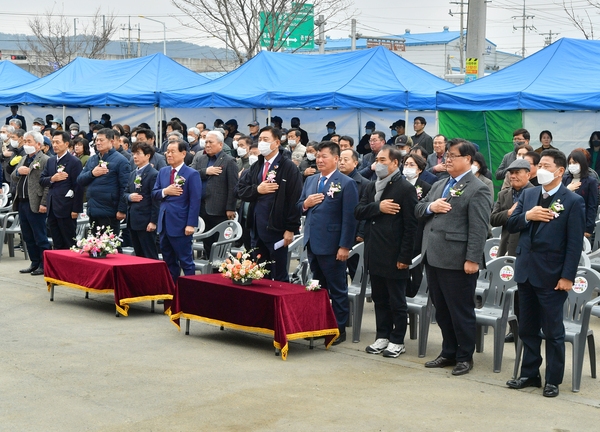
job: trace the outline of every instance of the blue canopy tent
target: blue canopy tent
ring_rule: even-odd
[[[150,107],[158,104],[161,92],[168,92],[187,86],[199,85],[211,81],[184,67],[162,54],[155,54],[146,57],[124,60],[97,60],[82,58],[77,58],[66,66],[47,76],[31,83],[0,92],[0,104],[14,103],[76,107],[123,106]]]
[[[207,84],[161,94],[160,103],[162,107],[213,108],[289,108],[318,109],[333,108],[399,110],[435,110],[435,92],[454,85],[423,70],[383,47],[377,47],[372,49],[328,55],[307,55],[270,52],[264,51],[234,71]]]
[[[38,79],[37,77],[9,61],[0,61],[0,91],[2,91],[30,83]]]

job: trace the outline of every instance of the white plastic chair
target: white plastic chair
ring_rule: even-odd
[[[234,243],[242,237],[242,228],[238,221],[232,220],[227,220],[219,224],[210,230],[199,235],[197,240],[201,240],[210,237],[215,234],[219,234],[218,239],[212,246],[210,255],[207,260],[194,260],[196,271],[199,271],[203,274],[208,274],[213,272],[213,270],[218,268],[222,262],[226,260]]]

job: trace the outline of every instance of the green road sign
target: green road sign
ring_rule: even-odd
[[[260,12],[260,28],[264,30],[260,42],[261,47],[272,47],[287,49],[296,49],[301,48],[314,49],[314,13],[312,4],[305,4],[298,8],[292,4],[292,10],[299,9],[291,13],[281,13],[274,16],[270,13]]]

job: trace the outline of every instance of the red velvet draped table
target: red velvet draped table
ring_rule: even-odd
[[[339,334],[335,317],[326,290],[306,291],[305,286],[262,279],[247,286],[237,285],[220,274],[202,275],[179,277],[171,309],[171,320],[178,328],[180,318],[190,319],[242,330],[273,335],[275,348],[280,350],[284,361],[287,357],[289,340],[304,338],[325,336],[325,345],[327,349]]]
[[[99,259],[90,258],[87,254],[79,254],[69,250],[44,251],[44,278],[51,293],[51,301],[53,301],[54,285],[59,285],[82,290],[86,292],[105,293],[114,292],[114,298],[117,312],[125,316],[128,315],[129,304],[144,301],[162,300],[172,300],[175,289],[174,284],[165,262],[123,254],[109,255],[105,258]],[[165,310],[168,306],[169,301],[165,301]]]

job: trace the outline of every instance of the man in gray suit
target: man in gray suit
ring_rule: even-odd
[[[426,170],[437,176],[440,180],[448,177],[447,169],[445,162],[445,155],[446,151],[447,139],[445,136],[440,134],[441,135],[436,135],[433,139],[433,146],[434,152],[427,157],[427,163]]]
[[[459,138],[449,141],[447,149],[446,164],[449,180],[435,183],[426,197],[416,206],[415,213],[417,217],[425,219],[422,253],[426,261],[427,278],[432,301],[436,308],[436,319],[442,332],[443,341],[441,354],[434,360],[425,363],[425,367],[434,368],[439,367],[454,366],[452,375],[462,375],[468,373],[473,367],[473,353],[475,349],[476,320],[474,309],[474,296],[479,267],[483,257],[484,244],[486,240],[492,204],[489,188],[472,174],[471,166],[476,150],[474,145]]]
[[[209,230],[226,220],[231,220],[235,219],[236,203],[235,188],[238,181],[238,168],[235,158],[223,152],[224,135],[218,131],[209,131],[205,139],[205,151],[194,156],[191,167],[199,172],[202,182],[202,194],[200,215],[205,223],[205,231]],[[207,256],[209,258],[212,245],[218,238],[217,234],[203,241]]]
[[[24,142],[23,148],[26,155],[21,158],[11,176],[16,188],[15,199],[13,203],[13,209],[18,211],[20,220],[22,237],[26,245],[31,262],[28,268],[20,270],[20,273],[29,273],[33,275],[44,275],[43,260],[43,251],[50,249],[46,228],[47,204],[48,187],[40,186],[40,178],[49,157],[41,151],[41,146],[44,140],[41,132],[26,132],[23,138]]]

